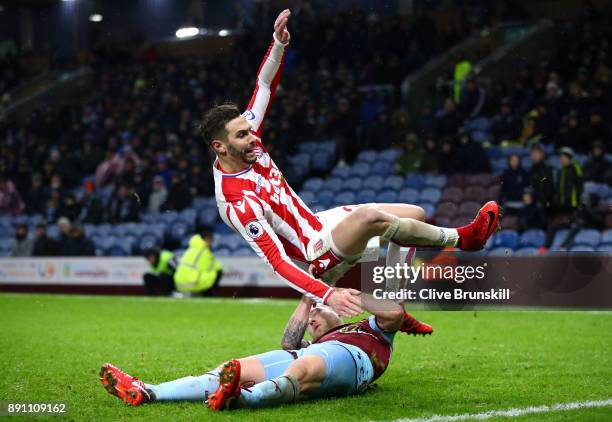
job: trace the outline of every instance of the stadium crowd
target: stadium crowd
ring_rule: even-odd
[[[592,194],[582,204],[584,181],[612,184],[612,172],[605,154],[611,139],[612,96],[610,78],[609,24],[589,22],[564,32],[569,50],[555,57],[545,53],[536,65],[521,64],[511,87],[495,80],[489,87],[469,75],[456,97],[450,89],[438,107],[427,103],[418,119],[402,108],[399,85],[404,77],[440,52],[447,50],[466,33],[451,28],[439,30],[431,19],[422,14],[410,21],[395,17],[384,19],[355,10],[328,15],[306,7],[295,14],[292,27],[296,35],[287,54],[284,78],[268,120],[266,145],[292,185],[297,188],[306,176],[296,171],[289,160],[300,144],[310,140],[333,139],[339,166],[352,162],[361,150],[398,149],[397,174],[425,173],[449,175],[459,174],[501,173],[499,196],[508,213],[517,217],[516,229],[548,228],[548,247],[557,228],[605,227],[605,200]],[[76,223],[64,235],[79,239],[82,235],[82,224],[138,222],[142,212],[182,211],[191,207],[193,198],[213,195],[210,152],[197,137],[195,123],[206,108],[232,98],[244,104],[252,92],[254,72],[271,35],[249,30],[236,41],[234,53],[208,61],[201,58],[169,61],[160,59],[150,50],[141,57],[118,62],[101,52],[96,57],[97,75],[90,94],[80,102],[63,108],[57,116],[50,110],[39,110],[23,123],[6,122],[1,128],[0,189],[0,214],[40,214],[47,223],[65,219]],[[508,165],[496,166],[493,152],[518,145],[525,148],[507,156]],[[554,164],[546,154],[561,153]],[[85,247],[73,251],[91,250]]]

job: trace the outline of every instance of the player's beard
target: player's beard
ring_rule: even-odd
[[[228,154],[234,158],[241,160],[244,163],[248,165],[252,164],[257,160],[257,156],[255,155],[250,160],[248,157],[248,148],[242,149],[244,150],[239,150],[228,143],[227,148]]]

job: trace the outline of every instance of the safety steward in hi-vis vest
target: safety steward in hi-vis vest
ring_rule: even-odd
[[[189,242],[189,247],[185,252],[181,258],[174,276],[175,286],[178,291],[183,292],[204,292],[209,290],[217,285],[222,275],[223,268],[221,264],[212,253],[209,246],[212,242],[212,233],[206,229],[199,234],[194,235]]]

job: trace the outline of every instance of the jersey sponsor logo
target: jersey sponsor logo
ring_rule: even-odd
[[[240,213],[245,213],[245,202],[241,200],[235,203],[235,208],[236,208],[242,212]]]
[[[320,269],[326,269],[329,264],[331,260],[329,259],[323,259],[318,262]]]
[[[263,235],[264,231],[264,230],[262,226],[258,221],[254,220],[249,222],[245,225],[247,235],[253,239],[254,240],[258,239],[259,238]]]
[[[260,193],[263,179],[261,175],[259,175],[257,181],[256,186],[255,193],[258,194]]]
[[[251,121],[255,119],[255,117],[254,113],[250,110],[247,110],[243,112],[243,118],[244,116],[246,120]]]
[[[323,239],[319,239],[314,245],[314,250],[317,252],[321,250],[323,246]]]

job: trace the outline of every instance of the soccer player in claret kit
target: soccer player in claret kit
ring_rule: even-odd
[[[391,245],[457,247],[463,250],[480,250],[498,225],[499,207],[493,200],[483,206],[472,223],[458,229],[437,227],[423,222],[425,214],[422,208],[407,204],[375,204],[347,205],[314,214],[291,188],[268,153],[262,141],[263,125],[272,100],[279,85],[286,49],[291,37],[286,27],[291,11],[286,10],[280,13],[274,24],[273,40],[259,68],[254,92],[246,110],[242,114],[239,108],[232,104],[219,105],[208,111],[201,122],[200,129],[203,138],[213,149],[217,157],[213,165],[216,198],[220,214],[225,223],[239,233],[288,285],[318,303],[328,304],[341,316],[355,316],[363,311],[359,298],[348,290],[337,290],[332,287],[361,257],[370,239],[378,236]],[[431,328],[406,315],[406,325],[414,328],[417,333],[430,332]],[[311,264],[307,272],[295,265],[291,259]]]
[[[370,296],[350,289],[349,293],[362,298],[363,307],[373,315],[359,321],[347,324],[328,306],[318,304],[304,295],[293,313],[285,329],[282,340],[283,350],[276,350],[240,359],[233,359],[200,376],[190,376],[159,384],[149,384],[127,374],[111,364],[103,364],[100,374],[102,384],[109,393],[134,406],[163,401],[205,401],[211,410],[266,407],[294,402],[300,399],[354,395],[362,392],[385,372],[391,357],[395,334],[404,323],[404,310],[400,305],[387,301],[375,300]],[[313,339],[312,343],[303,339],[306,330]]]

